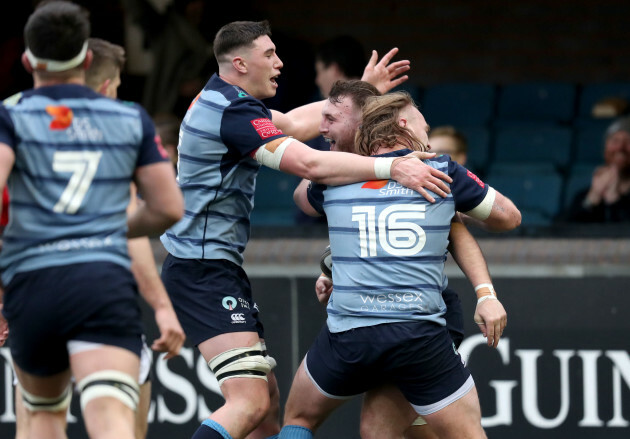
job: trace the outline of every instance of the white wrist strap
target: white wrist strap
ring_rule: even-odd
[[[487,288],[490,290],[491,294],[496,296],[496,294],[493,285],[490,283],[484,283],[477,285],[474,289],[475,292],[483,288]]]
[[[492,295],[487,295],[483,296],[478,299],[477,304],[478,305],[482,303],[487,300],[498,300],[498,298],[494,295],[490,294]]]
[[[374,164],[374,170],[376,178],[380,180],[383,179],[391,179],[391,167],[396,157],[380,157],[375,159]]]

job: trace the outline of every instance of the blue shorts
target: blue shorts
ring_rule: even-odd
[[[204,341],[221,334],[233,332],[256,332],[264,339],[264,330],[259,318],[259,310],[253,299],[249,279],[241,267],[227,260],[180,259],[169,254],[165,259],[162,269],[162,280],[170,297],[179,320],[188,338],[195,346]]]
[[[52,267],[16,274],[6,287],[3,313],[10,327],[10,348],[13,359],[20,368],[33,375],[48,376],[62,372],[70,367],[67,342],[73,340],[97,343],[125,348],[139,355],[142,344],[142,330],[141,315],[137,297],[137,287],[131,272],[126,268],[110,262],[92,262],[88,263]]]
[[[464,338],[464,322],[462,305],[457,293],[451,289],[447,288],[441,293],[446,306],[446,311],[443,317],[445,317],[447,328],[456,347],[459,348]]]
[[[467,393],[474,384],[469,371],[463,364],[445,327],[427,321],[384,324],[360,328],[338,333],[331,333],[325,325],[308,352],[305,361],[307,372],[314,383],[325,396],[340,399],[349,398],[386,383],[394,383],[419,414],[430,414],[444,407]]]

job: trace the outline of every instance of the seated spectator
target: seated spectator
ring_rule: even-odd
[[[429,134],[429,144],[431,148],[430,151],[439,154],[446,154],[450,156],[452,160],[463,166],[465,166],[467,159],[467,141],[464,135],[451,126],[446,125],[437,127],[431,130]]]
[[[593,174],[591,186],[577,194],[568,212],[567,219],[573,222],[621,222],[630,221],[630,117],[623,117],[613,122],[607,129],[605,133],[604,154],[604,164],[596,168]]]

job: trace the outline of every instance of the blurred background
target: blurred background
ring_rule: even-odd
[[[361,76],[340,64],[349,57],[333,50],[352,40],[359,59],[364,65],[373,49],[381,56],[393,47],[401,48],[397,59],[411,60],[410,79],[399,88],[411,93],[432,128],[448,125],[462,134],[467,146],[466,167],[514,201],[524,215],[521,228],[501,235],[471,229],[484,252],[499,295],[508,312],[509,324],[498,352],[480,345],[472,320],[475,298],[472,288],[449,258],[445,271],[461,296],[468,322],[464,352],[477,382],[488,437],[527,438],[630,438],[630,318],[630,120],[624,118],[630,113],[630,2],[617,0],[576,1],[542,0],[343,1],[321,0],[312,4],[290,1],[116,0],[76,0],[92,12],[93,35],[124,46],[128,56],[118,97],[143,103],[156,122],[166,143],[177,143],[177,128],[190,102],[216,69],[211,43],[219,27],[233,20],[270,20],[278,54],[284,63],[277,96],[265,103],[281,112],[326,97],[325,78]],[[259,176],[246,265],[267,325],[269,347],[279,361],[277,373],[284,402],[294,371],[325,319],[325,313],[312,293],[320,255],[328,240],[325,223],[299,215],[291,199],[298,178],[264,168]],[[155,361],[154,396],[149,437],[189,437],[202,419],[221,402],[193,348],[169,363]],[[0,98],[33,85],[20,63],[23,24],[37,2],[21,1],[0,17]],[[358,399],[334,415],[316,436],[323,438],[358,438]],[[13,416],[7,363],[0,377],[0,437],[11,437]],[[601,186],[617,188],[597,204],[589,195],[598,178]],[[79,418],[71,422],[71,437],[84,437]],[[153,246],[159,265],[166,254],[156,239]],[[1,348],[0,356],[8,360],[8,349]],[[317,138],[310,146],[325,148]]]

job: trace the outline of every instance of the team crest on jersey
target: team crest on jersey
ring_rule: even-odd
[[[467,170],[467,173],[468,177],[472,178],[477,184],[483,188],[485,187],[485,184],[473,173],[469,170]]]
[[[225,296],[222,301],[222,305],[225,309],[229,310],[233,310],[236,306],[237,304],[237,300],[233,297],[229,296]]]
[[[389,180],[371,180],[373,181],[368,181],[361,186],[362,189],[381,189],[386,186]]]
[[[283,134],[282,131],[275,127],[275,126],[271,120],[267,118],[260,118],[251,121],[251,123],[261,138],[264,139],[281,134]]]
[[[65,106],[47,106],[46,111],[53,119],[48,127],[52,130],[64,130],[70,127],[72,123],[73,117],[73,113],[71,109]]]

